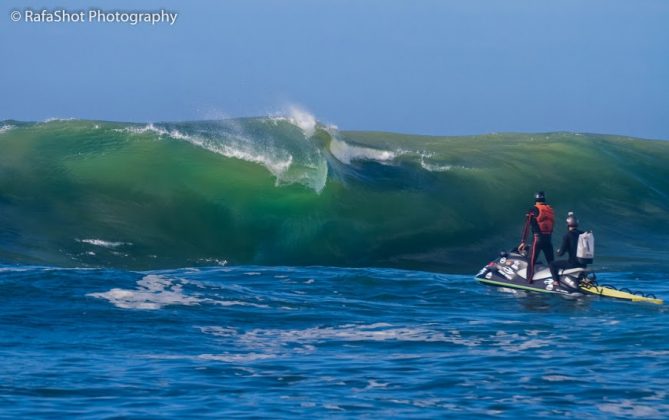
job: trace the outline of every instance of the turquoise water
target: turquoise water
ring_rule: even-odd
[[[39,123],[0,122],[0,261],[76,267],[90,266],[135,269],[160,269],[212,264],[311,265],[354,267],[392,267],[465,274],[477,270],[490,256],[517,244],[525,214],[536,190],[544,190],[558,217],[557,236],[561,235],[567,211],[576,211],[584,229],[593,229],[597,238],[597,263],[608,270],[647,269],[650,265],[664,267],[669,256],[669,142],[579,133],[500,134],[463,137],[433,137],[366,132],[343,132],[304,118],[262,118],[184,123],[132,124],[74,120]]]
[[[320,267],[216,267],[144,272],[94,269],[66,269],[3,265],[0,269],[0,412],[7,417],[66,417],[99,418],[126,416],[135,418],[174,417],[422,417],[498,417],[665,418],[669,415],[669,345],[669,313],[665,306],[617,301],[594,297],[572,299],[551,295],[519,294],[479,285],[469,276],[388,269],[351,269]],[[669,296],[666,274],[618,273],[600,275],[600,280]]]

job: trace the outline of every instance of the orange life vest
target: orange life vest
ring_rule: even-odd
[[[539,211],[539,213],[536,219],[539,229],[542,234],[550,234],[553,232],[554,222],[554,211],[551,206],[543,203],[536,203],[535,206]]]

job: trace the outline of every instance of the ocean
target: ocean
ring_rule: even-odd
[[[457,417],[476,418],[492,415],[503,418],[573,417],[586,418],[666,418],[669,414],[669,346],[669,312],[665,306],[619,301],[596,297],[573,298],[510,292],[477,284],[470,276],[389,269],[241,266],[138,272],[103,269],[64,269],[48,267],[4,266],[0,270],[0,385],[0,415],[7,418],[69,417],[98,418],[212,417],[411,418]],[[600,280],[669,296],[666,274],[619,273],[600,275]]]
[[[472,276],[503,250],[517,245],[525,213],[536,189],[545,191],[559,218],[554,245],[563,231],[561,219],[570,210],[597,236],[595,269],[599,282],[669,298],[669,246],[669,142],[583,133],[494,134],[462,137],[435,137],[373,132],[345,132],[303,114],[230,120],[148,124],[74,120],[35,122],[2,121],[0,130],[0,418],[306,417],[461,418],[499,417],[662,418],[669,416],[669,316],[666,306],[588,296],[540,295],[479,285]]]

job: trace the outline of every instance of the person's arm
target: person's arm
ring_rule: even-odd
[[[557,256],[561,257],[562,256],[566,253],[569,247],[569,234],[565,234],[567,235],[564,235],[563,240],[561,245],[557,251]]]
[[[521,235],[521,239],[520,244],[518,247],[518,251],[523,251],[526,246],[526,242],[530,227],[532,222],[532,218],[536,216],[538,211],[536,207],[532,207],[526,214],[526,221]]]
[[[529,229],[531,218],[531,216],[529,212],[526,216],[526,220],[524,226],[521,236],[521,240],[520,243],[525,245],[527,237]]]

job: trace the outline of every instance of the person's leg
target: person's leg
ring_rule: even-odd
[[[569,261],[567,260],[559,260],[557,261],[552,261],[549,265],[553,280],[556,282],[560,281],[559,280],[559,270],[566,269],[569,265]]]
[[[543,252],[545,258],[545,253],[543,235],[540,235],[535,239],[536,243],[536,247],[537,251],[535,254],[535,258],[534,262],[535,266],[539,261],[540,255]]]
[[[544,245],[543,247],[544,253],[546,257],[547,263],[549,264],[554,261],[554,251],[552,243],[552,239],[551,235],[545,235],[544,240]]]
[[[558,273],[557,261],[554,261],[549,264],[549,268],[551,273],[552,278],[554,282],[559,280]]]
[[[527,282],[532,283],[533,276],[534,272],[534,267],[538,254],[540,250],[539,243],[539,239],[538,235],[533,235],[533,240],[530,259],[528,264],[527,273]]]
[[[567,276],[559,281],[561,288],[565,289],[570,292],[578,292],[580,280],[573,278],[573,276]],[[561,270],[566,270],[578,267],[578,265],[572,264],[567,260],[561,261],[555,263],[561,263]]]

